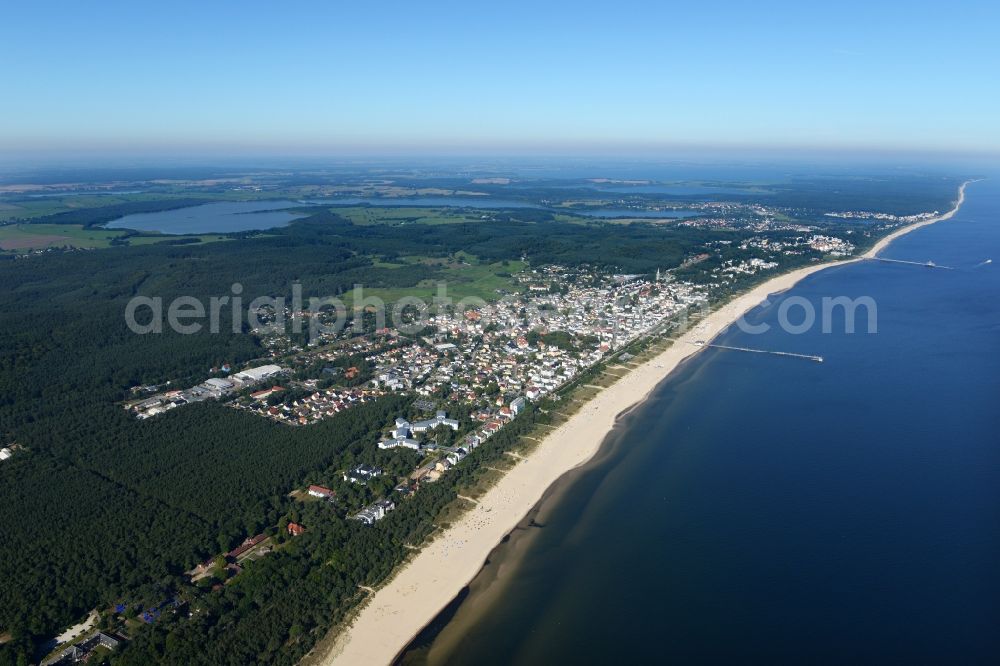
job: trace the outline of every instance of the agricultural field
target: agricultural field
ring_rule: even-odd
[[[79,225],[33,224],[0,225],[0,250],[17,251],[42,249],[53,247],[96,248],[109,247],[112,239],[122,236],[125,232],[96,229],[85,229]]]
[[[0,191],[0,223],[12,221],[30,221],[50,215],[72,211],[107,208],[118,205],[140,202],[165,201],[183,199],[207,203],[217,201],[242,201],[275,198],[273,194],[249,191],[228,189],[207,190],[198,188],[190,189],[159,184],[155,189],[143,192],[95,193],[84,192],[48,193],[43,195],[5,192]]]
[[[0,226],[0,251],[21,252],[51,248],[97,249],[111,247],[113,240],[120,239],[121,243],[131,245],[146,245],[166,242],[203,243],[227,240],[227,236],[215,235],[187,236],[175,236],[151,234],[135,235],[130,236],[128,230],[108,230],[97,228],[86,228],[81,225],[49,224],[13,224]]]
[[[101,208],[118,204],[149,199],[150,195],[136,194],[67,194],[50,196],[32,195],[19,195],[0,202],[0,222],[8,221],[31,220],[46,216],[73,210]]]
[[[363,293],[365,297],[379,298],[388,303],[397,301],[404,297],[415,297],[428,302],[438,293],[438,285],[443,282],[447,288],[447,295],[456,301],[468,297],[476,297],[488,301],[496,300],[500,292],[509,293],[519,291],[519,286],[512,276],[526,269],[527,263],[517,260],[510,260],[483,264],[478,258],[463,252],[457,252],[449,258],[418,256],[399,257],[391,262],[377,261],[374,266],[384,268],[400,268],[419,265],[430,266],[440,271],[439,277],[420,281],[415,287],[399,288],[365,289]],[[349,291],[345,299],[345,304],[352,306]]]
[[[378,225],[433,224],[450,224],[479,221],[489,216],[489,211],[449,208],[413,207],[389,207],[359,206],[357,207],[331,207],[330,211],[360,226]]]

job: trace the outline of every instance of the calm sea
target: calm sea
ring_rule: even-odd
[[[403,661],[464,664],[557,663],[1000,663],[1000,265],[1000,181],[972,183],[965,206],[954,219],[919,230],[895,242],[882,256],[954,267],[952,271],[870,261],[820,272],[748,316],[749,322],[773,324],[768,334],[750,335],[734,329],[724,334],[721,343],[823,355],[826,363],[709,349],[681,367],[646,403],[621,420],[595,461],[564,478],[492,557],[466,593],[412,646]],[[834,319],[834,333],[784,334],[775,324],[782,299],[802,296],[819,306],[822,296],[871,296],[878,304],[878,333],[844,334],[842,320]]]

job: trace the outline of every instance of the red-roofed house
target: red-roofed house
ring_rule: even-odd
[[[273,394],[285,390],[279,386],[273,386],[273,387],[252,393],[251,398],[255,400],[262,400],[268,397]]]
[[[263,533],[254,537],[246,539],[241,545],[227,553],[227,557],[231,559],[235,559],[242,555],[262,542],[267,538]]]
[[[307,493],[312,496],[328,499],[334,496],[334,491],[324,487],[316,485],[309,485]]]

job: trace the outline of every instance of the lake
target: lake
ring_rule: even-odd
[[[350,206],[367,204],[372,206],[391,207],[467,207],[480,209],[531,208],[560,212],[573,213],[590,217],[607,218],[621,217],[680,218],[698,215],[697,211],[681,210],[657,211],[621,209],[556,209],[521,201],[490,198],[462,197],[410,197],[388,198],[361,198],[352,197],[332,199],[312,199],[307,202],[313,204]]]
[[[679,196],[693,196],[701,198],[712,198],[718,195],[734,194],[747,195],[764,195],[773,193],[763,188],[747,188],[699,185],[677,185],[654,184],[650,185],[617,185],[613,186],[595,185],[595,189],[605,192],[609,192],[629,194],[663,194]]]
[[[130,229],[175,235],[182,234],[225,233],[253,230],[261,230],[285,226],[295,219],[303,218],[305,214],[285,210],[294,207],[302,207],[304,203],[288,200],[229,202],[210,203],[172,210],[128,215],[105,225],[107,229]]]
[[[382,207],[463,207],[482,209],[522,208],[544,208],[524,202],[487,198],[451,197],[423,197],[377,198],[369,199],[352,197],[330,199],[290,200],[210,203],[160,212],[132,214],[105,224],[107,229],[129,229],[175,235],[185,234],[226,233],[282,227],[297,219],[306,217],[305,213],[287,210],[309,206],[347,206],[368,205]],[[619,209],[602,209],[573,212],[590,217],[605,218],[619,217],[680,218],[699,214],[693,211],[672,210],[668,211],[654,211]]]
[[[522,201],[498,199],[490,197],[403,197],[381,198],[342,197],[326,199],[312,199],[307,202],[313,204],[347,206],[366,205],[382,207],[462,207],[491,209],[500,208],[543,208],[540,206]]]
[[[681,209],[673,209],[656,211],[654,210],[642,210],[611,208],[605,208],[603,209],[566,209],[566,212],[570,212],[588,217],[603,218],[666,218],[677,219],[695,216],[703,213],[696,211]]]

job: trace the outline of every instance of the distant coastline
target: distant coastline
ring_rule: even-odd
[[[843,263],[847,263],[864,259],[870,259],[875,257],[896,239],[917,229],[937,222],[949,219],[958,212],[965,200],[965,193],[967,185],[977,181],[973,180],[967,180],[960,185],[958,194],[958,198],[954,207],[944,214],[902,227],[892,232],[878,241],[874,246],[860,257]]]
[[[361,608],[351,625],[304,660],[310,664],[368,664],[391,663],[424,627],[434,619],[478,573],[491,552],[536,506],[553,484],[570,471],[586,463],[595,456],[620,417],[637,406],[684,361],[704,348],[689,343],[712,340],[771,295],[786,291],[811,274],[829,268],[874,258],[896,239],[919,228],[954,217],[964,203],[966,187],[972,180],[962,183],[955,206],[944,214],[899,228],[875,243],[867,252],[855,258],[809,266],[780,275],[730,300],[683,334],[665,351],[627,373],[621,380],[603,390],[563,424],[546,436],[528,458],[509,471],[467,512],[405,564]]]

